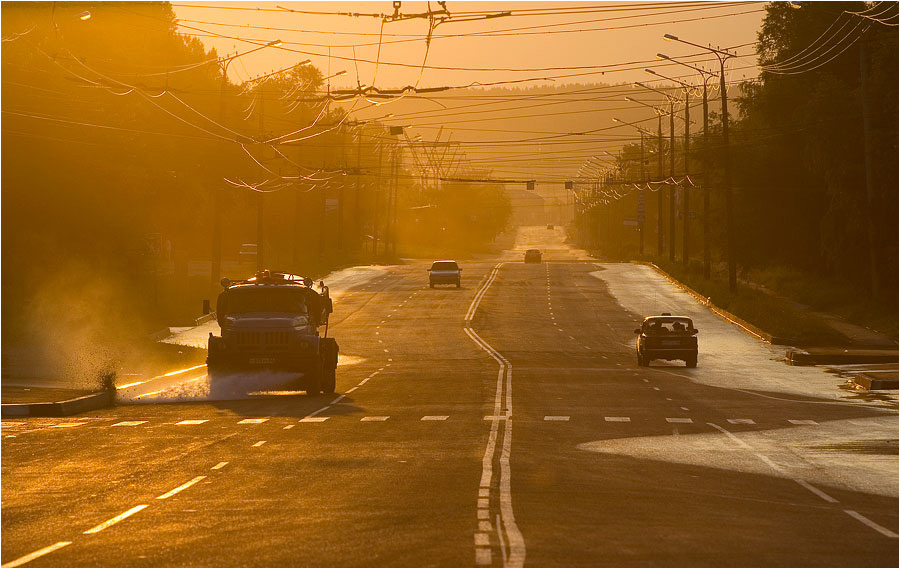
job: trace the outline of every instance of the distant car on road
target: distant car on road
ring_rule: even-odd
[[[428,269],[429,275],[429,282],[431,289],[437,284],[455,284],[457,289],[461,287],[461,269],[455,260],[438,260],[433,262],[432,266]]]
[[[545,227],[549,230],[555,229],[553,224],[549,224]]]
[[[542,255],[541,251],[537,249],[530,249],[525,252],[524,261],[526,263],[541,263]]]
[[[637,360],[640,366],[648,366],[653,359],[674,360],[683,360],[688,368],[696,367],[698,356],[698,344],[696,335],[698,331],[693,325],[691,318],[684,316],[673,316],[667,312],[657,316],[649,316],[644,319],[641,328],[635,329],[635,333],[638,334],[636,345]]]

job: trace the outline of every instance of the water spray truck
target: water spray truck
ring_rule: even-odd
[[[315,285],[312,279],[292,274],[264,270],[245,280],[232,281],[226,278],[222,279],[223,292],[219,294],[216,305],[216,318],[221,329],[221,336],[209,335],[207,363],[211,384],[220,376],[246,375],[248,384],[240,386],[252,390],[253,372],[262,371],[286,372],[287,378],[283,387],[306,391],[310,395],[334,393],[338,355],[338,343],[328,336],[328,320],[333,308],[328,287],[321,281]]]

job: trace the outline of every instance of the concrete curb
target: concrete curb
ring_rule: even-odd
[[[112,406],[115,397],[114,393],[106,391],[100,391],[76,398],[57,402],[25,403],[21,404],[15,403],[0,405],[0,414],[3,418],[12,417],[63,417]]]
[[[214,320],[216,317],[216,312],[210,312],[212,313],[205,314],[194,320],[195,326],[199,326],[204,323]]]
[[[855,375],[854,382],[858,385],[868,390],[895,390],[900,389],[900,381],[897,376],[897,372],[865,372]]]
[[[712,304],[709,299],[698,292],[677,280],[652,262],[648,262],[632,261],[633,263],[646,265],[654,269],[672,283],[691,295],[702,303],[723,319],[740,328],[751,335],[770,344],[777,345],[793,346],[798,343],[789,339],[775,336],[764,331],[752,324]]]
[[[792,365],[831,365],[873,363],[898,363],[898,350],[890,350],[852,349],[853,348],[821,349],[809,348],[805,350],[789,350],[786,355],[788,362]]]

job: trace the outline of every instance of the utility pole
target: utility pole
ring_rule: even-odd
[[[689,263],[689,216],[690,210],[689,203],[689,175],[690,137],[690,111],[689,92],[687,88],[685,90],[685,128],[684,169],[685,183],[682,184],[683,192],[683,205],[682,209],[683,217],[683,264],[686,268]]]
[[[361,193],[360,189],[362,176],[361,163],[362,127],[360,125],[357,132],[357,145],[356,176],[353,223],[353,242],[352,246],[355,251],[360,245],[360,233],[361,229],[360,214],[360,197]]]
[[[221,189],[213,187],[213,228],[211,258],[211,289],[215,291],[219,286],[221,275],[222,245],[222,204]],[[232,59],[227,59],[223,68],[220,89],[219,123],[224,125],[225,119],[225,98],[227,82],[227,68]],[[220,144],[221,148],[221,157],[226,156],[227,145],[223,140]]]
[[[257,270],[265,270],[265,247],[264,243],[265,239],[264,204],[264,192],[257,192]],[[264,108],[264,82],[257,85],[259,101],[259,129],[261,137],[265,139]]]
[[[377,257],[378,239],[378,222],[380,203],[380,198],[382,186],[383,170],[383,143],[379,143],[378,168],[378,173],[376,181],[376,186],[374,196],[372,240],[372,250],[373,258]]]
[[[704,126],[704,142],[703,165],[704,176],[703,179],[703,193],[704,207],[703,220],[704,250],[703,254],[704,260],[704,266],[703,271],[704,275],[704,279],[709,280],[711,276],[710,224],[710,178],[709,171],[710,167],[709,152],[710,152],[709,143],[708,89],[705,76],[704,78],[703,104]]]
[[[638,211],[639,237],[639,253],[642,257],[644,253],[644,189],[642,186],[638,192],[638,200],[639,204]],[[646,183],[644,159],[644,133],[642,129],[640,132],[641,141],[640,152],[640,177],[642,182]]]
[[[664,198],[661,186],[657,191],[658,210],[657,214],[658,228],[657,234],[658,248],[657,255],[662,257],[664,250]],[[661,182],[664,177],[663,169],[664,157],[664,152],[663,148],[664,142],[662,131],[662,114],[658,112],[658,177]]]
[[[669,251],[669,260],[675,262],[676,223],[675,225],[675,185],[669,185],[669,232],[670,236]],[[670,176],[674,181],[675,173],[675,142],[674,119],[674,101],[671,97],[669,100],[670,109],[669,113],[670,123]]]
[[[864,34],[860,43],[859,57],[861,88],[860,92],[863,118],[866,189],[867,202],[866,206],[867,234],[870,270],[870,281],[872,296],[879,300],[882,295],[877,253],[878,241],[878,233],[876,223],[877,218],[875,185],[872,153],[874,144],[872,140],[870,107],[868,99],[868,37]]]

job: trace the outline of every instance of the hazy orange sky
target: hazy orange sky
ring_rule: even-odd
[[[423,69],[419,87],[453,85],[566,75],[555,80],[557,84],[595,82],[626,82],[652,79],[638,62],[625,71],[595,69],[502,71],[497,68],[514,69],[613,65],[654,59],[657,51],[672,56],[699,53],[695,48],[662,40],[667,32],[699,44],[736,48],[742,57],[729,61],[729,81],[757,75],[753,44],[763,16],[765,3],[706,3],[690,2],[652,3],[652,10],[642,10],[649,3],[497,2],[447,2],[446,7],[455,18],[462,12],[493,12],[554,7],[581,7],[583,13],[564,15],[534,15],[503,17],[467,22],[447,22],[437,26],[427,58],[427,66],[496,69],[491,71]],[[309,59],[327,75],[346,70],[347,76],[334,78],[331,85],[344,88],[359,83],[383,87],[416,85],[426,49],[427,20],[415,19],[384,24],[380,58],[378,42],[382,24],[380,18],[301,14],[279,9],[331,12],[393,13],[391,1],[370,2],[258,2],[174,3],[182,32],[196,35],[209,47],[214,47],[221,53],[247,52],[258,44],[281,40],[280,47],[270,47],[234,60],[228,74],[237,82]],[[427,3],[403,1],[400,14],[422,13],[427,10]],[[685,68],[661,67],[660,73],[684,76]],[[375,64],[354,60],[381,61],[375,77]],[[589,30],[570,34],[567,30]]]

